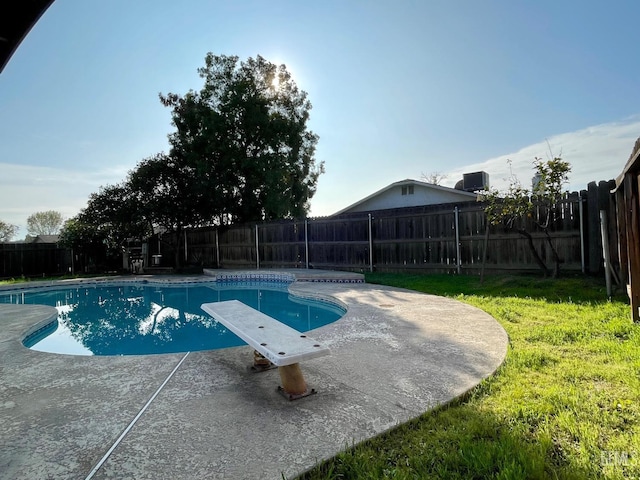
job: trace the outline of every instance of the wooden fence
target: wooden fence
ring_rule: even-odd
[[[615,197],[617,210],[617,228],[621,267],[619,283],[623,284],[626,288],[630,303],[632,319],[636,322],[640,322],[640,181],[640,137],[636,141],[630,156],[621,173],[616,179]],[[611,283],[608,274],[606,277],[608,289]]]
[[[68,273],[71,266],[71,251],[67,249],[58,247],[56,244],[40,243],[0,243],[0,278],[35,277],[62,275]]]
[[[497,226],[488,229],[482,203],[471,202],[462,204],[429,206],[344,215],[337,217],[317,218],[239,225],[224,229],[204,228],[187,231],[185,242],[178,242],[186,263],[221,268],[315,268],[357,271],[400,271],[460,273],[537,271],[538,267],[525,237]],[[603,259],[601,217],[604,218],[610,262],[615,272],[620,270],[616,229],[616,209],[610,192],[614,182],[590,183],[586,190],[569,194],[559,205],[558,212],[549,225],[551,240],[562,261],[561,271],[597,274],[603,271]],[[532,217],[528,224],[536,248],[550,269],[553,264],[552,252],[548,245],[544,232],[535,229]],[[173,259],[172,247],[168,244],[162,246],[165,259]]]
[[[492,225],[488,230],[482,203],[471,202],[454,205],[438,205],[342,215],[338,217],[316,218],[238,225],[222,229],[212,227],[188,230],[178,243],[165,237],[147,242],[145,265],[153,265],[161,253],[163,266],[172,266],[175,248],[179,248],[182,264],[221,268],[312,268],[357,271],[476,273],[482,272],[526,272],[538,269],[526,239],[517,233]],[[607,182],[591,182],[586,190],[570,194],[560,202],[557,214],[549,226],[551,240],[562,261],[561,271],[600,274],[604,269],[603,237],[613,279],[620,284],[620,261],[617,230],[619,220],[611,192],[615,186],[614,180]],[[0,277],[56,275],[67,273],[72,265],[70,251],[51,244],[0,244]],[[554,264],[544,233],[533,228],[533,218],[528,220],[534,244],[549,268]],[[80,258],[76,258],[75,271],[85,271]]]

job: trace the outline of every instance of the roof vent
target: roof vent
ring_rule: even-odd
[[[481,190],[489,190],[489,174],[483,171],[478,172],[463,174],[463,190],[469,192],[473,192]]]

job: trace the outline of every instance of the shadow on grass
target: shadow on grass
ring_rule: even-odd
[[[538,299],[544,299],[553,303],[560,302],[583,303],[598,303],[610,301],[607,296],[605,283],[603,279],[581,275],[568,275],[555,279],[532,275],[487,275],[481,284],[479,275],[415,274],[369,273],[364,276],[368,283],[394,286],[436,295],[455,297],[461,295],[473,295],[489,297],[514,297]],[[628,303],[628,298],[621,287],[617,287],[614,291],[611,300]]]
[[[352,447],[300,476],[299,480],[362,478],[389,478],[478,479],[490,478],[507,479],[545,479],[554,478],[577,479],[597,478],[601,470],[595,458],[593,469],[570,464],[560,446],[554,444],[550,436],[540,441],[540,437],[514,430],[508,420],[476,407],[470,399],[490,387],[490,379],[466,395],[368,441]]]
[[[551,435],[534,435],[518,429],[508,418],[498,418],[492,413],[478,407],[473,398],[490,393],[492,380],[488,379],[465,395],[445,405],[426,413],[418,418],[360,444],[350,447],[335,457],[322,463],[300,476],[299,480],[376,478],[423,479],[548,479],[552,478],[573,479],[600,478],[602,471],[599,458],[594,458],[592,464],[587,466],[574,465],[567,459],[562,447],[554,442]]]
[[[509,479],[549,479],[631,478],[629,474],[637,474],[636,463],[626,466],[603,464],[607,454],[598,450],[599,441],[589,442],[580,429],[589,430],[577,420],[564,429],[550,421],[556,416],[567,415],[572,408],[585,415],[580,406],[571,407],[571,400],[582,397],[549,390],[572,387],[556,376],[537,383],[536,377],[543,375],[544,360],[549,358],[548,349],[539,348],[538,343],[551,344],[551,351],[561,346],[568,356],[573,343],[555,333],[557,329],[587,329],[589,324],[563,318],[563,322],[541,322],[525,323],[516,343],[512,345],[505,364],[492,376],[466,394],[409,422],[346,450],[301,476],[301,480],[358,478]],[[462,295],[488,298],[500,302],[509,298],[527,298],[555,304],[567,303],[597,306],[608,302],[604,281],[583,276],[547,279],[531,276],[490,276],[481,284],[477,276],[385,274],[375,273],[366,275],[366,282],[394,286],[436,295],[458,298]],[[622,292],[617,292],[612,301],[629,304]],[[600,340],[608,332],[589,327]],[[595,348],[599,345],[588,336],[583,345]],[[538,328],[545,336],[540,340],[530,338]],[[529,365],[533,359],[540,361],[540,369]],[[556,306],[550,306],[548,312],[556,312]],[[496,399],[505,397],[508,405]],[[528,401],[519,404],[518,398]]]

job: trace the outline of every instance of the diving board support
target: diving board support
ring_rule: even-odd
[[[330,354],[330,350],[306,335],[263,313],[237,300],[201,304],[201,308],[248,344],[253,347],[256,352],[278,368],[282,385],[277,390],[291,401],[317,392],[313,389],[309,389],[302,373],[299,362]],[[254,365],[258,357],[254,356]],[[263,364],[261,369],[265,369]]]

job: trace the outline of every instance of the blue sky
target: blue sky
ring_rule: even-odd
[[[573,165],[569,188],[582,190],[589,181],[609,180],[620,173],[640,132],[640,64],[637,57],[637,20],[640,16],[640,3],[633,1],[404,0],[388,1],[265,1],[161,0],[111,1],[55,0],[15,53],[0,76],[0,220],[21,226],[19,237],[26,235],[26,218],[33,212],[53,209],[70,218],[86,205],[88,195],[103,185],[118,183],[142,159],[168,149],[167,136],[172,130],[169,110],[160,104],[158,93],[183,93],[202,86],[196,70],[204,64],[205,53],[236,55],[243,59],[260,54],[274,63],[285,63],[313,104],[310,127],[320,136],[316,159],[325,162],[326,173],[320,177],[317,194],[311,201],[311,215],[330,215],[393,182],[438,171],[447,175],[442,185],[453,186],[465,172],[487,170],[492,186],[503,188],[510,165],[525,185],[531,179],[533,158],[560,154]]]

